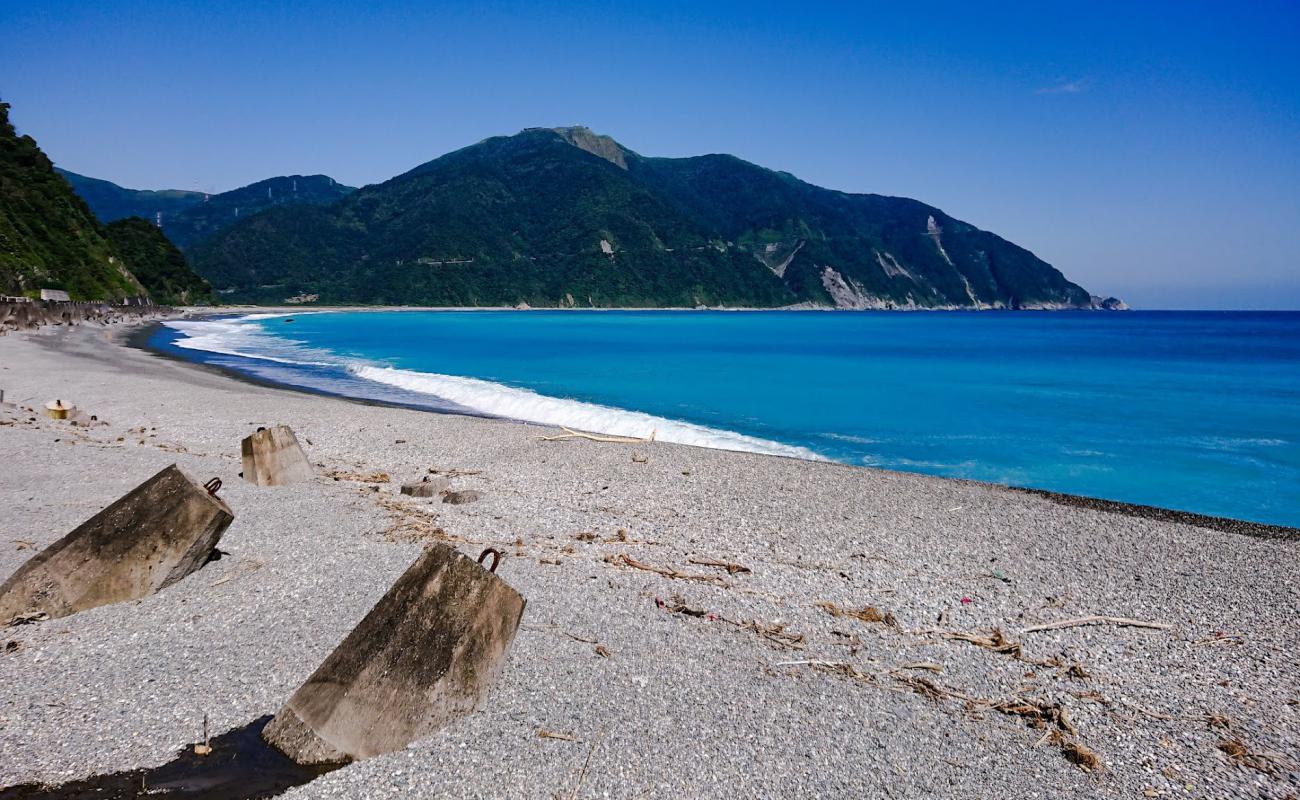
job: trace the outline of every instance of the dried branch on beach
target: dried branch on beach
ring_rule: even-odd
[[[652,430],[650,436],[645,438],[633,437],[600,435],[576,431],[566,427],[561,427],[562,434],[537,437],[543,441],[557,441],[578,438],[604,443],[617,443],[638,444],[654,442],[657,430]]]
[[[847,617],[854,618],[867,623],[883,623],[895,628],[900,628],[899,623],[891,612],[883,612],[875,607],[868,605],[856,610],[843,608],[832,602],[822,600],[815,605],[835,618]]]
[[[1084,617],[1064,620],[1032,626],[1022,629],[1021,634],[1041,631],[1083,626],[1108,624],[1119,627],[1135,627],[1162,630],[1172,629],[1172,625],[1120,617],[1103,615],[1092,615]]]
[[[722,561],[714,559],[708,559],[688,558],[689,563],[704,566],[710,566],[725,569],[729,574],[748,573],[752,573],[751,569],[740,564]]]
[[[1059,657],[1040,659],[1026,656],[1020,643],[1008,639],[1001,629],[993,629],[987,633],[938,631],[930,634],[946,640],[963,641],[999,654],[1007,655],[1016,660],[1037,666],[1059,668],[1064,665]]]
[[[608,563],[615,565],[638,570],[651,572],[672,579],[700,582],[725,587],[729,584],[719,576],[684,573],[670,567],[660,567],[641,562],[626,554],[618,554],[617,556],[607,555],[603,560]]]

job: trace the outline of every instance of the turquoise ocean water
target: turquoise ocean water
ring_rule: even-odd
[[[659,439],[1004,483],[1300,527],[1300,312],[954,313],[808,312],[478,312],[333,312],[169,322],[154,335],[150,345],[188,358],[235,369],[263,379],[332,393],[640,436],[654,432]]]

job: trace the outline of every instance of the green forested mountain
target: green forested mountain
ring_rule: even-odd
[[[129,217],[107,224],[105,231],[117,254],[129,265],[132,272],[156,303],[166,305],[188,305],[213,302],[211,286],[191,270],[183,254],[155,224],[140,217]]]
[[[143,294],[143,289],[115,251],[88,206],[54,170],[52,164],[30,136],[19,136],[9,119],[9,104],[0,103],[0,294],[30,293],[46,287],[67,290],[74,299],[110,299]]]
[[[155,221],[161,216],[164,225],[170,224],[176,215],[204,201],[204,192],[184,190],[138,190],[125,188],[109,181],[87,177],[55,166],[55,171],[61,175],[85,201],[97,218],[104,223],[135,216]]]
[[[359,189],[330,206],[281,205],[240,221],[199,243],[190,251],[195,266],[227,300],[276,303],[300,294],[316,294],[323,303],[574,306],[817,305],[847,308],[929,307],[1088,308],[1100,302],[1028,251],[914,200],[830,191],[725,155],[680,159],[646,158],[584,128],[528,129],[514,136],[492,138],[431,161],[384,183]]]
[[[59,170],[88,204],[98,218],[106,223],[136,215],[158,223],[169,239],[182,249],[187,249],[207,236],[265,209],[280,205],[333,203],[354,190],[323,175],[275,177],[230,191],[212,195],[182,190],[141,190],[127,189],[110,182]]]

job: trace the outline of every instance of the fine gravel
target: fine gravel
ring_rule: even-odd
[[[198,738],[206,714],[216,735],[275,712],[416,557],[424,541],[447,540],[474,557],[489,544],[507,552],[497,573],[527,597],[528,606],[502,675],[483,708],[404,750],[350,765],[287,793],[284,797],[890,797],[894,798],[1203,797],[1300,797],[1300,540],[1287,535],[1254,536],[968,482],[676,445],[541,440],[547,429],[511,422],[376,406],[252,385],[116,344],[101,329],[62,328],[0,338],[0,578],[144,479],[172,462],[200,481],[219,476],[236,518],[220,544],[225,556],[153,597],[0,631],[0,786],[71,779],[161,764]],[[239,479],[239,439],[263,425],[290,424],[317,469],[316,480],[290,487],[257,488]],[[482,496],[462,505],[401,495],[399,486],[433,473]],[[1103,625],[1025,632],[1026,627],[1090,615],[1113,615],[1172,626],[1164,629]],[[33,412],[55,396],[100,419],[89,428],[53,421]],[[694,562],[710,560],[744,566],[748,572]]]

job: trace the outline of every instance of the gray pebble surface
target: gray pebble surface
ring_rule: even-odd
[[[236,517],[220,544],[225,556],[151,598],[0,630],[0,787],[159,765],[199,738],[204,714],[217,734],[274,713],[415,558],[424,541],[447,540],[473,556],[489,545],[506,552],[498,572],[529,601],[501,678],[480,710],[407,749],[346,766],[284,795],[289,798],[482,797],[1024,797],[1300,798],[1300,543],[1081,507],[984,484],[677,445],[540,440],[546,429],[517,423],[369,405],[254,385],[122,346],[91,326],[0,338],[0,578],[149,476],[173,462],[201,482],[216,476]],[[239,479],[239,440],[261,425],[291,425],[317,470],[314,482],[260,489]],[[991,707],[1017,697],[1067,709],[1076,740],[1098,756],[1102,766],[1086,771],[1066,758],[1052,731]],[[399,486],[427,475],[448,476],[453,490],[481,494],[465,505],[399,495]],[[1095,614],[1167,623],[1167,630],[1101,625],[1022,633],[1025,627]],[[30,412],[56,396],[100,418],[95,426],[75,426]],[[994,631],[1021,645],[1022,659],[940,634]],[[819,603],[891,613],[897,625],[830,615]],[[1226,740],[1246,746],[1246,765],[1219,749]],[[744,565],[747,573],[692,562],[710,560]],[[942,690],[937,698],[917,689],[919,678]],[[388,482],[358,480],[382,471]]]

